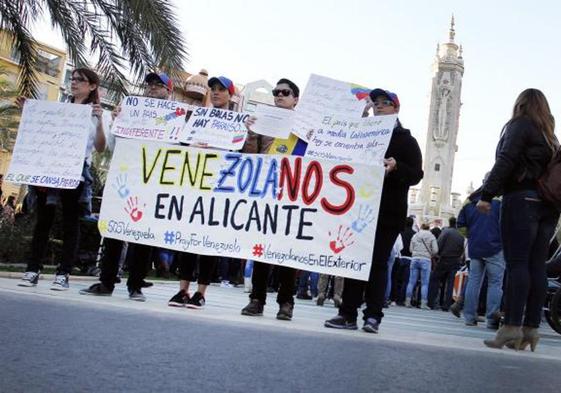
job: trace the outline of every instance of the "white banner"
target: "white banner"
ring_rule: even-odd
[[[112,133],[117,136],[128,138],[159,141],[171,143],[178,143],[181,131],[185,125],[186,114],[193,108],[185,103],[146,97],[130,96],[124,99],[121,104],[121,109],[113,124]]]
[[[27,99],[25,102],[17,136],[16,143],[8,171],[5,177],[6,181],[23,184],[54,188],[72,189],[79,186],[86,154],[87,143],[92,126],[92,107],[88,105],[64,103]]]
[[[243,123],[250,115],[245,113],[241,113],[214,108],[201,107],[194,110],[185,127],[180,138],[181,142],[207,147],[214,147],[229,150],[240,150],[244,145],[247,135],[247,129]]]
[[[251,128],[253,132],[263,135],[275,138],[287,139],[288,138],[293,127],[295,111],[272,106],[266,105],[256,105],[255,112],[251,114],[256,118],[254,123]]]
[[[382,166],[312,160],[304,157],[269,155],[256,155],[143,142],[132,140],[118,140],[107,178],[98,228],[103,236],[193,253],[253,259],[258,261],[329,274],[367,280],[370,270],[384,171]]]
[[[325,117],[323,122],[313,132],[307,148],[305,156],[312,158],[318,158],[340,162],[348,162],[383,165],[383,160],[391,138],[397,115],[390,115],[351,119],[342,119],[335,117]]]
[[[360,118],[366,105],[366,98],[371,89],[352,83],[340,81],[314,74],[311,74],[307,84],[296,108],[296,112],[295,125],[293,131],[299,137],[307,141],[309,132],[322,122],[326,115],[330,115],[341,118],[346,119]]]

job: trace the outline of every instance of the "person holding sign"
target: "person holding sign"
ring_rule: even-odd
[[[85,289],[80,290],[80,294],[86,295],[103,296],[111,296],[117,279],[118,268],[124,242],[118,240],[105,238],[104,243],[105,249],[103,262],[101,266],[100,283],[96,283]],[[128,265],[129,273],[129,277],[127,281],[127,286],[129,294],[129,299],[137,301],[145,301],[146,299],[141,288],[153,285],[145,281],[147,266],[151,255],[152,247],[146,245],[135,243],[130,243],[128,249],[129,256],[128,260],[132,262]],[[152,72],[145,76],[144,96],[149,98],[169,100],[173,89],[173,85],[172,81],[167,74]],[[125,181],[117,186],[120,194],[125,198],[129,195]],[[120,104],[112,111],[111,115],[113,120],[117,117],[121,110]],[[116,139],[114,137],[110,140],[109,147],[112,151]]]
[[[205,297],[206,291],[211,282],[212,275],[217,265],[218,257],[206,255],[199,255],[199,264],[198,287],[196,292],[191,297],[189,294],[189,285],[193,275],[196,265],[197,255],[191,253],[183,252],[178,254],[178,261],[180,281],[180,291],[168,301],[168,305],[174,307],[185,307],[193,309],[199,309],[205,306],[206,301]],[[208,85],[211,91],[211,103],[214,108],[228,110],[230,101],[235,92],[234,84],[229,78],[222,76],[209,78]]]
[[[368,282],[345,278],[342,303],[337,316],[325,322],[324,326],[329,328],[348,329],[357,329],[357,310],[365,299],[367,307],[364,311],[364,323],[363,330],[370,333],[377,333],[382,319],[384,315],[382,311],[384,303],[387,282],[388,260],[392,248],[399,233],[404,229],[407,210],[407,196],[409,187],[420,182],[423,176],[421,151],[415,138],[411,135],[410,131],[402,127],[401,123],[397,119],[384,161],[386,173],[381,198],[378,222],[376,232],[371,271]],[[369,94],[372,101],[375,116],[397,114],[400,108],[399,100],[396,94],[382,89],[374,89]]]
[[[271,265],[264,263],[255,261],[253,266],[252,281],[252,290],[249,296],[250,300],[249,304],[241,310],[242,315],[253,316],[259,316],[263,315],[263,308],[266,303],[267,287],[267,282]],[[279,310],[277,314],[277,319],[284,320],[291,320],[293,315],[294,300],[293,296],[297,270],[283,265],[274,267],[279,270],[279,287],[277,299],[279,306]],[[274,97],[275,106],[281,108],[293,110],[298,103],[299,95],[299,90],[298,86],[288,79],[283,78],[278,81],[276,87],[272,92]],[[267,152],[272,153],[271,147],[276,141],[272,138],[261,135],[257,135],[250,130],[256,119],[254,117],[247,119],[246,126],[250,132],[244,148],[244,152],[253,153],[263,153]],[[305,150],[306,142],[300,141],[298,137],[291,135],[288,140],[285,139],[277,143],[277,146],[284,145],[282,146],[290,145],[292,148],[284,150],[284,154],[293,152],[296,146],[301,147],[303,142],[304,149],[300,150],[301,154],[295,155],[303,155]]]
[[[63,216],[63,245],[62,260],[56,271],[55,279],[51,287],[52,290],[65,290],[69,289],[68,277],[72,270],[78,248],[79,236],[79,218],[88,209],[91,202],[91,176],[89,172],[89,165],[91,161],[91,153],[94,147],[98,152],[104,151],[106,142],[101,118],[103,113],[99,97],[99,77],[94,71],[84,68],[78,68],[73,71],[71,77],[71,103],[92,105],[92,119],[83,119],[91,127],[85,153],[85,159],[82,180],[76,189],[63,189],[30,187],[30,192],[36,194],[37,214],[37,219],[31,244],[31,257],[27,265],[25,274],[18,285],[25,287],[32,287],[37,285],[41,267],[41,261],[45,254],[49,238],[49,233],[54,221],[56,206],[60,200],[62,204]],[[25,98],[21,97],[16,101],[19,106],[23,106]]]

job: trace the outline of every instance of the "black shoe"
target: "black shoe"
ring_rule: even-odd
[[[244,307],[241,311],[241,314],[247,316],[262,316],[263,314],[264,305],[257,299],[251,299],[248,305]]]
[[[375,319],[373,318],[368,318],[365,322],[362,329],[363,331],[371,333],[378,333],[380,323]]]
[[[356,320],[349,320],[343,316],[342,315],[338,315],[333,318],[324,322],[324,326],[330,328],[342,329],[351,330],[357,330],[357,327]]]
[[[383,307],[383,308],[387,308],[386,309],[390,307],[391,302],[388,300],[384,302]]]
[[[140,286],[141,284],[141,288],[148,288],[153,286],[154,284],[152,282],[148,282],[144,280],[142,280]]]
[[[181,290],[171,298],[168,302],[168,306],[177,307],[185,307],[189,299],[189,295],[183,290]]]
[[[451,313],[458,318],[462,317],[461,316],[461,312],[462,308],[460,303],[456,302],[451,305],[450,310]]]
[[[192,309],[200,309],[204,307],[205,303],[205,299],[203,295],[199,292],[198,291],[186,302],[186,307]]]
[[[105,286],[103,283],[96,283],[85,289],[82,289],[78,292],[82,295],[107,296],[111,296],[113,291]]]
[[[285,320],[289,321],[292,319],[293,313],[293,308],[294,306],[290,303],[286,302],[288,303],[283,303],[280,307],[278,312],[276,318],[280,320]]]
[[[132,300],[141,302],[145,302],[146,300],[146,298],[142,293],[140,289],[136,290],[130,290],[129,288],[129,299]]]

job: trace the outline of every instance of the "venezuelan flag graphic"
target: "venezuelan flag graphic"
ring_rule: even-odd
[[[366,88],[366,87],[354,84],[351,84],[351,93],[356,96],[356,97],[359,101],[365,99],[369,94],[371,90],[372,89]]]

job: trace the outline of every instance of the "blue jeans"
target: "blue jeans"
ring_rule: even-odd
[[[428,290],[431,268],[431,260],[424,258],[412,258],[410,266],[410,271],[409,282],[407,286],[406,294],[406,298],[411,298],[412,296],[413,290],[417,282],[420,273],[421,279],[421,297],[423,302],[427,302],[428,296]]]
[[[319,273],[306,271],[301,271],[300,273],[298,291],[300,293],[306,293],[308,288],[308,278],[309,280],[309,286],[311,294],[314,298],[318,296],[318,289]]]
[[[502,291],[505,262],[502,250],[500,252],[492,256],[478,259],[474,258],[471,259],[468,280],[465,291],[464,306],[464,317],[466,322],[475,322],[477,319],[477,310],[479,302],[479,297],[483,279],[483,275],[486,274],[488,282],[486,309],[487,324],[493,323],[493,314],[500,309],[503,290]]]
[[[506,261],[507,277],[507,283],[505,293],[505,324],[517,326],[539,327],[541,320],[541,313],[545,301],[547,284],[545,265],[550,241],[553,235],[560,214],[551,206],[542,201],[536,191],[526,190],[504,194],[501,209],[501,230],[504,255]]]
[[[392,287],[392,275],[393,267],[395,262],[396,254],[392,248],[388,262],[388,267],[387,284],[385,294],[385,301],[389,300]]]

